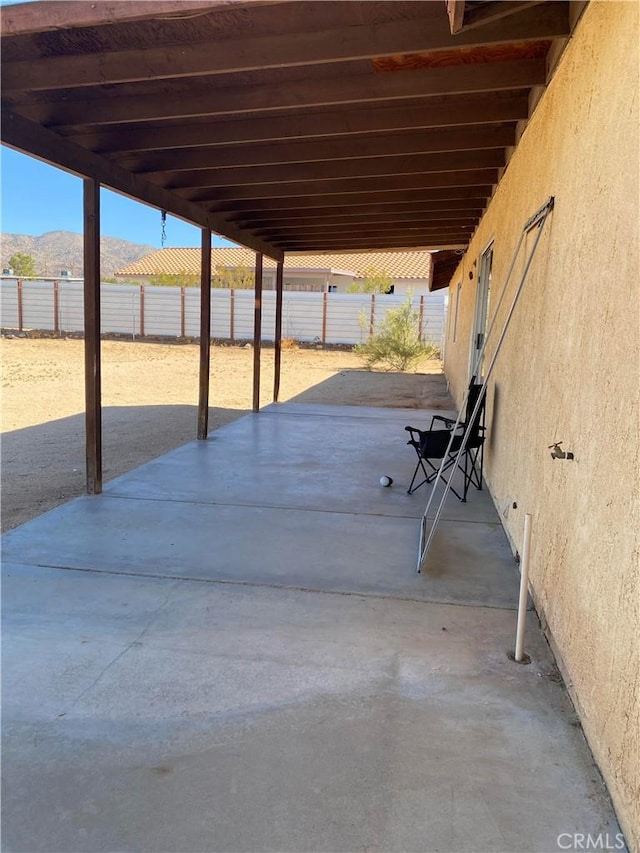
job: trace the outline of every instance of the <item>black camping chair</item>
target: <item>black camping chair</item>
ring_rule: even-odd
[[[482,385],[475,382],[474,376],[469,387],[465,415],[465,419],[459,423],[452,440],[451,432],[455,425],[455,420],[439,415],[433,415],[429,430],[421,430],[407,425],[404,429],[410,433],[410,438],[407,444],[414,447],[418,460],[408,491],[410,495],[426,483],[433,483],[439,469],[431,460],[441,460],[446,456],[443,474],[454,465],[468,424],[482,390]],[[483,393],[481,402],[475,415],[464,451],[458,465],[464,477],[463,496],[451,485],[451,490],[460,501],[466,502],[469,487],[472,483],[478,490],[482,490],[483,449],[485,434],[484,418],[485,410],[485,396]],[[433,429],[435,422],[443,422],[446,429]],[[424,474],[424,478],[414,486],[419,470]]]

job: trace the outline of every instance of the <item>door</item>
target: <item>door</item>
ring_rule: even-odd
[[[493,241],[482,253],[479,266],[474,321],[470,348],[469,371],[469,377],[475,375],[479,380],[484,372],[484,363],[478,364],[478,359],[485,341],[488,326],[491,280],[493,255]]]

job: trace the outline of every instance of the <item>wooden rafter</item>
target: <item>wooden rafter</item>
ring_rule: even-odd
[[[460,32],[463,26],[465,4],[465,0],[446,0],[447,13],[449,21],[450,32],[454,35]]]
[[[176,190],[178,194],[186,199],[197,202],[267,198],[271,200],[282,198],[308,198],[315,195],[333,194],[337,196],[385,191],[389,193],[395,193],[432,188],[465,187],[482,186],[495,183],[497,179],[497,169],[486,168],[466,171],[441,172],[430,174],[408,175],[339,179],[297,184],[281,184],[255,185],[232,187],[213,187],[209,189],[189,190]]]
[[[434,131],[424,130],[401,133],[366,135],[355,137],[287,141],[253,145],[215,146],[169,150],[114,158],[120,166],[147,175],[165,172],[176,172],[201,169],[266,166],[309,163],[432,153],[470,151],[503,147],[515,144],[515,124],[472,127],[463,129]]]
[[[445,21],[434,4],[427,4],[426,21],[393,21],[386,24],[369,24],[310,32],[304,30],[304,4],[300,3],[300,31],[293,38],[288,34],[251,37],[212,43],[170,45],[84,55],[45,57],[36,63],[25,61],[6,62],[3,71],[3,85],[7,91],[62,89],[139,81],[205,76],[333,62],[340,62],[417,52],[434,51],[451,46],[451,39]],[[525,9],[520,13],[471,33],[458,35],[457,46],[486,45],[567,36],[569,29],[566,3],[549,3],[539,10]],[[35,3],[24,5],[41,7],[43,12],[57,3]],[[131,4],[142,8],[161,4],[143,2]],[[130,5],[124,2],[109,5],[116,7]],[[74,4],[78,7],[88,7],[88,3]],[[194,4],[213,7],[212,3]]]
[[[505,162],[502,149],[488,149],[480,151],[406,155],[399,160],[396,156],[297,164],[281,164],[276,174],[271,166],[256,166],[234,169],[228,168],[158,173],[153,176],[160,184],[172,189],[200,187],[214,187],[219,188],[273,184],[283,185],[337,180],[408,175],[422,175],[430,173],[475,170],[489,168],[498,168]]]
[[[509,16],[515,15],[525,9],[530,9],[544,0],[494,0],[494,2],[486,2],[473,6],[469,4],[465,7],[462,24],[461,31],[467,32],[476,28],[488,26]]]
[[[3,37],[24,35],[32,33],[92,26],[91,27],[144,20],[161,17],[183,17],[188,15],[205,13],[212,10],[240,4],[246,6],[255,5],[247,0],[110,0],[110,2],[87,2],[79,3],[75,0],[56,0],[56,2],[26,2],[3,7],[1,14],[2,32]]]
[[[246,223],[250,223],[258,227],[263,224],[294,224],[302,217],[307,221],[315,221],[319,225],[351,221],[366,221],[372,217],[382,216],[395,218],[399,221],[404,221],[414,217],[437,218],[458,218],[465,215],[473,215],[484,206],[479,199],[457,199],[430,201],[407,201],[403,198],[396,200],[391,207],[387,204],[356,204],[342,210],[321,206],[308,209],[304,213],[295,209],[255,209],[236,214],[237,218]]]
[[[63,3],[29,3],[2,9],[5,32],[2,54],[3,139],[11,145],[279,260],[284,252],[464,246],[477,225],[516,140],[516,124],[528,118],[531,91],[545,84],[547,57],[553,39],[569,35],[569,5],[565,0],[452,3],[449,10],[464,26],[452,37],[444,3],[405,0],[247,1],[222,0],[159,2],[155,0]]]
[[[546,68],[543,58],[484,65],[426,69],[384,75],[364,74],[342,79],[337,77],[280,84],[247,85],[220,89],[213,93],[206,88],[173,95],[160,94],[110,97],[98,100],[62,101],[14,105],[22,115],[53,127],[119,124],[134,121],[163,121],[169,119],[187,119],[203,116],[255,115],[266,112],[371,103],[458,94],[506,91],[545,84]]]
[[[428,109],[422,104],[409,103],[360,107],[350,107],[348,114],[340,110],[307,110],[283,116],[265,114],[258,118],[229,118],[197,123],[182,122],[176,125],[159,124],[152,128],[112,127],[70,134],[70,138],[83,147],[107,154],[150,150],[154,152],[173,148],[224,145],[236,146],[258,142],[271,144],[305,139],[328,140],[337,137],[351,137],[358,134],[378,134],[382,132],[440,128],[462,127],[525,119],[528,114],[528,97],[521,89],[514,93],[478,93],[431,99]]]
[[[284,226],[280,225],[253,229],[254,232],[268,240],[275,239],[279,236],[289,237],[297,235],[308,236],[317,236],[342,234],[379,232],[383,225],[386,233],[420,231],[424,233],[462,229],[471,229],[476,223],[476,218],[448,220],[428,220],[416,219],[405,221],[389,221],[381,217],[371,222],[357,222],[315,225],[305,223],[298,225]]]
[[[184,199],[125,171],[116,165],[61,138],[44,128],[4,109],[1,117],[3,140],[6,144],[19,150],[26,151],[39,158],[83,177],[91,177],[100,183],[130,197],[167,211],[180,218],[221,234],[232,240],[237,240],[278,260],[282,254],[261,240],[255,240],[232,225]]]
[[[317,253],[328,252],[332,253],[345,252],[343,253],[384,250],[408,251],[418,249],[424,250],[453,249],[464,249],[468,243],[468,237],[460,241],[456,235],[443,235],[424,240],[404,238],[398,239],[384,238],[379,240],[371,238],[359,240],[335,241],[325,241],[297,243],[282,243],[281,248],[285,254],[296,253]]]
[[[255,198],[230,200],[218,199],[211,200],[206,206],[208,210],[227,216],[228,221],[232,221],[235,214],[248,211],[267,210],[277,213],[284,210],[297,213],[301,210],[346,210],[353,207],[368,208],[372,205],[387,206],[401,206],[406,203],[417,202],[446,203],[450,201],[469,200],[475,205],[481,199],[483,206],[491,192],[492,185],[490,181],[482,185],[466,186],[448,186],[433,188],[416,188],[403,189],[401,193],[379,189],[371,191],[322,193],[311,196],[303,195],[279,198],[273,196],[265,200]]]

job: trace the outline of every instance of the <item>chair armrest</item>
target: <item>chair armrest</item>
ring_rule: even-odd
[[[422,437],[425,433],[425,431],[419,429],[411,426],[405,426],[405,431],[410,432],[410,441],[406,443],[411,443],[416,441],[419,442],[422,440]]]
[[[442,421],[448,429],[452,429],[456,422],[456,419],[447,418],[446,416],[432,415],[431,427],[433,427],[433,423],[436,421]]]

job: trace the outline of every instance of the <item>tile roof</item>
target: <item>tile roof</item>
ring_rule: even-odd
[[[345,254],[298,254],[285,256],[285,270],[302,269],[326,270],[331,269],[354,271],[357,278],[363,278],[366,269],[383,270],[393,278],[411,278],[428,280],[431,269],[431,254],[426,251],[381,252]],[[153,252],[139,260],[123,267],[115,274],[119,276],[144,276],[185,273],[198,274],[200,269],[200,250],[196,248],[165,248]],[[255,260],[255,252],[241,247],[212,248],[212,267],[214,271],[218,266],[231,267],[242,265],[253,268]],[[264,269],[275,269],[275,261],[264,256]]]

